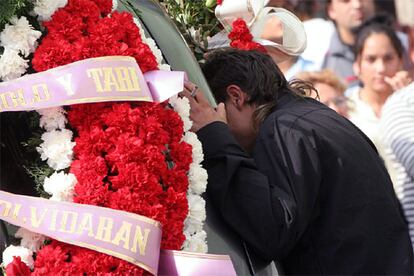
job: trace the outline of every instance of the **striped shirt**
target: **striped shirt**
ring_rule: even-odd
[[[397,194],[402,204],[403,209],[409,225],[411,239],[414,247],[414,82],[408,86],[392,95],[387,101],[382,110],[381,127],[381,133],[384,144],[386,153],[392,161],[397,174],[395,186]]]

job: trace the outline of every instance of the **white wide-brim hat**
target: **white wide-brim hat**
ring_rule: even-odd
[[[217,6],[215,13],[217,17],[224,27],[224,31],[212,37],[209,41],[209,49],[228,47],[230,42],[226,35],[231,31],[232,24],[237,18],[241,18],[245,20],[253,36],[253,40],[265,46],[275,47],[282,52],[290,56],[298,56],[305,50],[307,41],[305,29],[301,21],[292,13],[286,9],[273,7],[264,7],[265,2],[262,0],[242,0],[236,1],[224,0],[221,6]],[[263,35],[268,22],[274,18],[275,16],[280,22],[282,30],[282,34],[278,41],[270,40],[266,39]]]

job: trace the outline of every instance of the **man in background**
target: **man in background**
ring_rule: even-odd
[[[307,48],[300,57],[312,64],[307,66],[310,70],[330,69],[343,80],[348,87],[357,86],[359,83],[353,71],[352,65],[355,59],[352,49],[354,43],[356,30],[360,27],[362,23],[373,16],[379,9],[383,13],[382,7],[384,3],[380,0],[327,0],[326,7],[326,14],[330,20],[326,20],[319,18],[315,18],[304,22],[304,26],[307,34],[308,42]],[[397,34],[406,50],[408,49],[408,36],[398,31]],[[413,63],[405,52],[404,57],[404,69],[409,70],[413,67]],[[386,11],[391,15],[390,20],[392,25],[392,11]]]
[[[374,15],[375,9],[374,0],[328,0],[327,7],[327,13],[329,17],[335,24],[335,29],[332,35],[328,51],[326,54],[322,67],[330,69],[336,73],[340,77],[349,85],[352,85],[357,79],[352,68],[355,58],[352,49],[355,38],[355,30],[367,19]]]

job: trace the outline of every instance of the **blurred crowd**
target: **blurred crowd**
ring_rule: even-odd
[[[409,0],[272,0],[266,5],[286,8],[294,13],[303,21],[307,36],[307,48],[300,56],[289,58],[282,62],[278,61],[278,65],[288,80],[298,78],[312,83],[318,91],[320,101],[347,118],[357,126],[373,141],[387,168],[393,182],[396,193],[400,200],[409,225],[411,239],[414,243],[414,72],[414,1]]]

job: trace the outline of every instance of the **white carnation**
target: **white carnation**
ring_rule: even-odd
[[[192,125],[192,121],[189,119],[190,113],[190,108],[189,101],[186,97],[181,98],[177,96],[174,96],[170,98],[169,102],[176,112],[178,113],[182,120],[184,125],[184,131],[186,132],[191,129]]]
[[[183,245],[183,250],[186,251],[200,253],[207,253],[208,249],[206,240],[207,236],[205,231],[201,231],[191,236],[187,239],[186,240]]]
[[[13,262],[13,256],[18,257],[20,257],[22,262],[23,262],[27,265],[32,269],[33,269],[34,262],[33,257],[33,253],[30,249],[20,246],[15,246],[11,245],[4,250],[2,255],[3,261],[3,266],[6,267],[9,263]]]
[[[199,220],[188,216],[185,221],[184,224],[184,233],[186,237],[188,237],[194,234],[203,230],[203,221],[201,221]]]
[[[162,64],[160,65],[159,66],[159,70],[167,71],[171,71],[171,66],[167,64]]]
[[[176,96],[170,98],[170,103],[174,108],[175,111],[182,117],[189,117],[190,115],[190,108],[189,101],[187,98],[183,97],[183,98]]]
[[[10,19],[11,25],[7,24],[6,25],[3,31],[0,35],[0,42],[1,46],[19,51],[26,57],[36,49],[37,45],[37,39],[41,36],[41,32],[33,29],[33,28],[29,23],[26,17],[22,16],[19,19],[15,16]]]
[[[24,228],[19,228],[15,235],[16,238],[21,238],[21,243],[20,241],[21,246],[22,246],[29,249],[34,252],[38,251],[43,245],[46,238],[46,237],[38,233],[32,232]]]
[[[47,131],[51,131],[57,129],[64,129],[67,122],[67,120],[65,114],[66,114],[65,110],[61,107],[53,107],[55,108],[50,108],[38,110],[36,111],[41,115],[40,122],[40,127],[43,127]]]
[[[205,204],[205,200],[200,196],[199,195],[189,194],[187,196],[189,208],[189,217],[200,221],[204,221],[206,218]]]
[[[75,175],[71,174],[66,174],[63,172],[56,172],[47,178],[46,177],[43,185],[46,192],[52,195],[51,200],[72,202],[74,194],[74,188],[77,182]]]
[[[192,155],[193,163],[198,164],[199,164],[203,161],[204,157],[202,146],[201,142],[200,142],[195,133],[191,132],[186,132],[183,138],[184,141],[192,146]]]
[[[46,21],[50,20],[52,15],[54,14],[56,10],[67,5],[67,0],[35,0],[34,3],[34,8],[33,10],[34,14],[39,16],[40,21]]]
[[[206,191],[207,185],[208,176],[207,171],[198,164],[192,163],[190,166],[189,172],[188,174],[190,186],[190,192],[194,193],[195,194],[200,195]]]
[[[51,167],[56,170],[60,170],[69,167],[72,161],[73,153],[73,147],[75,146],[75,142],[72,142],[72,131],[65,129],[61,130],[54,130],[50,132],[45,132],[41,138],[44,142],[37,148],[42,160],[47,160],[47,164]]]
[[[140,31],[141,40],[143,40],[143,42],[146,38],[145,34],[144,36],[144,31],[141,24],[140,25],[140,21],[136,18],[134,16],[133,21],[136,26],[137,26]]]
[[[156,57],[157,63],[159,66],[162,62],[163,58],[161,50],[158,48],[155,42],[152,38],[147,38],[146,37],[145,42],[150,48],[155,57]],[[141,32],[143,32],[142,30]]]
[[[205,202],[203,198],[197,195],[192,194],[188,194],[187,197],[189,208],[189,212],[185,222],[184,232],[186,236],[192,235],[195,233],[202,231],[203,223],[204,220],[206,219]]]
[[[12,49],[8,48],[5,48],[3,53],[0,57],[0,79],[6,81],[15,79],[23,75],[28,67],[28,60],[23,59],[19,54],[17,50]]]

